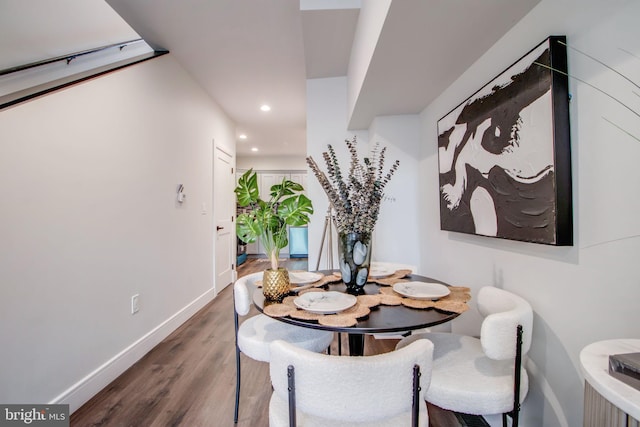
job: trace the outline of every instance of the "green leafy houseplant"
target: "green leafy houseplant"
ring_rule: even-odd
[[[246,243],[252,243],[259,239],[265,249],[266,254],[270,260],[272,269],[277,271],[280,250],[288,245],[287,226],[301,226],[309,223],[309,215],[313,214],[313,208],[311,200],[303,194],[304,188],[298,183],[285,179],[279,184],[273,185],[270,190],[270,197],[268,201],[263,201],[259,196],[257,174],[251,169],[242,175],[235,190],[238,204],[243,207],[249,206],[251,210],[238,215],[236,229],[238,237]]]

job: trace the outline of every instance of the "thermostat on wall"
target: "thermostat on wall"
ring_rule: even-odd
[[[181,184],[178,185],[177,194],[177,200],[179,203],[183,203],[184,199],[186,196],[186,194],[184,192],[184,186]]]

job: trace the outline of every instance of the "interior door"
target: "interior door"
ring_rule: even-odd
[[[216,233],[215,256],[215,281],[216,293],[221,291],[234,280],[235,250],[236,237],[235,228],[235,211],[236,207],[234,191],[235,177],[233,171],[232,156],[214,144],[214,181],[213,185],[214,193],[214,209]]]

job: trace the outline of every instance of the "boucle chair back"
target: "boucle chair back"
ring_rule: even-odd
[[[254,283],[258,280],[260,280],[263,274],[262,272],[258,272],[238,278],[234,284],[234,297],[235,311],[241,316],[247,315],[252,305],[251,294],[255,288]]]
[[[482,347],[487,357],[496,360],[502,360],[513,359],[516,354],[516,341],[515,337],[517,325],[521,325],[523,329],[522,355],[526,354],[530,350],[532,335],[533,312],[529,303],[522,298],[510,292],[494,287],[488,286],[480,289],[478,296],[478,309],[481,315],[486,316],[482,324],[480,336]]]
[[[286,402],[288,398],[288,381],[287,374],[288,366],[293,366],[295,371],[295,397],[297,410],[310,415],[331,420],[367,423],[396,416],[412,410],[413,390],[413,367],[417,364],[421,371],[420,383],[419,402],[423,403],[425,393],[429,386],[431,379],[433,344],[427,340],[420,340],[402,349],[380,355],[359,357],[353,356],[332,356],[310,352],[296,347],[283,341],[276,341],[271,344],[271,354],[270,371],[273,388],[278,397]]]
[[[237,279],[233,287],[236,366],[236,392],[234,416],[234,423],[238,422],[241,378],[241,366],[240,353],[256,361],[268,362],[270,358],[269,352],[271,343],[276,340],[285,340],[310,351],[321,352],[326,350],[333,340],[333,333],[329,331],[323,331],[315,329],[301,327],[285,323],[260,313],[248,316],[252,306],[252,296],[256,289],[255,283],[262,278],[263,272],[257,272]],[[240,325],[239,316],[246,316]]]

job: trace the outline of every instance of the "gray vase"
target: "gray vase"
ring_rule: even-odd
[[[363,293],[363,288],[367,280],[370,267],[371,251],[371,233],[344,232],[338,234],[338,256],[341,275],[349,293]]]

